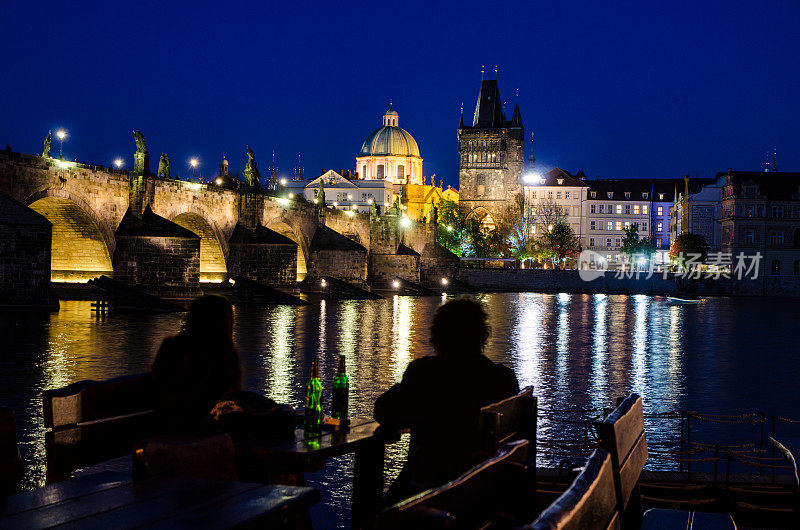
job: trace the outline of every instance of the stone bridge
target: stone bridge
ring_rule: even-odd
[[[45,216],[52,224],[51,281],[83,282],[102,273],[143,286],[171,285],[184,286],[193,282],[219,282],[238,273],[274,285],[290,287],[307,276],[334,276],[358,284],[395,275],[419,281],[425,255],[435,250],[435,226],[417,223],[405,228],[392,216],[378,217],[327,208],[321,212],[315,205],[269,196],[255,190],[245,191],[172,179],[18,153],[0,152],[0,191]]]

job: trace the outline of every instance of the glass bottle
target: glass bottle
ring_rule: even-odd
[[[345,356],[340,354],[337,374],[333,381],[331,411],[331,417],[335,419],[344,419],[348,418],[349,388],[349,380],[346,374],[345,365]]]
[[[319,359],[315,357],[312,362],[311,373],[306,389],[305,399],[304,422],[304,426],[306,430],[320,430],[322,423],[322,395],[323,391],[319,376]]]

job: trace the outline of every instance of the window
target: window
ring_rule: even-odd
[[[662,238],[658,238],[656,241],[657,247],[659,248],[663,248],[663,242]]]
[[[639,205],[634,205],[633,207],[633,211],[634,215],[638,215],[639,213],[640,208]]]
[[[596,198],[596,191],[592,191],[590,192],[591,198]]]
[[[625,221],[624,223],[624,227],[625,229],[629,229],[631,226],[631,222],[629,221]]]
[[[611,238],[607,238],[606,241],[606,246],[610,247],[612,244],[612,240]]]
[[[622,228],[622,222],[620,221],[616,221],[616,230],[621,230]]]
[[[590,221],[590,228],[591,230],[595,230],[596,228],[596,222],[594,221]]]
[[[531,193],[531,197],[534,201],[536,198],[536,191],[532,191]]]
[[[657,215],[659,216],[663,216],[663,208],[662,206],[658,206],[657,209]],[[643,208],[643,212],[644,214],[644,210]]]
[[[613,198],[613,192],[607,192],[607,196],[609,199]]]
[[[659,193],[659,200],[663,200],[664,199],[664,195],[663,193]]]
[[[562,198],[562,194],[559,190],[557,193],[556,191],[556,197],[557,199],[561,199]]]
[[[377,167],[376,174],[376,179],[383,179],[384,177],[384,165],[380,163]]]
[[[647,200],[649,197],[649,192],[643,192],[642,195],[643,199]]]
[[[600,204],[598,208],[599,208],[599,213],[604,213],[604,205],[602,204]]]
[[[478,185],[477,188],[477,195],[480,196],[484,196],[485,192],[485,186],[483,185]]]
[[[570,199],[570,193],[569,191],[565,191],[565,199]]]
[[[397,179],[405,179],[406,177],[405,170],[405,166],[403,165],[398,165],[396,171],[396,175]]]
[[[595,214],[596,212],[596,205],[592,204],[591,206],[590,204],[590,213]]]
[[[781,271],[781,265],[780,260],[773,260],[771,264],[771,274],[774,275],[779,275]]]
[[[754,231],[752,230],[746,230],[744,234],[745,244],[751,245],[754,244]]]
[[[362,173],[361,178],[365,179],[367,178],[367,174],[366,165],[362,165]]]
[[[591,237],[590,239],[589,237],[589,246],[591,247],[595,245],[595,238]],[[797,263],[795,264],[800,263],[800,260],[799,262],[794,262]]]
[[[644,232],[646,232],[648,228],[647,227],[647,222],[642,222],[641,225],[641,230]]]
[[[551,199],[553,198],[553,193],[554,192],[550,191],[548,193],[548,198]]]
[[[773,247],[779,247],[783,245],[783,233],[781,232],[771,232],[770,235],[770,245]]]
[[[642,213],[643,215],[647,215],[648,213],[648,205],[642,205]]]
[[[656,231],[658,232],[662,232],[663,230],[663,222],[658,222]]]
[[[751,205],[747,205],[749,206],[745,206],[745,216],[748,217],[754,217],[754,207]]]
[[[607,230],[613,230],[613,223],[612,221],[608,221],[607,224]]]
[[[631,193],[629,192],[625,192],[624,195],[626,199],[630,199]]]
[[[617,204],[616,207],[616,214],[621,214],[622,212],[622,206],[621,204]]]
[[[631,213],[631,205],[627,205],[626,203],[625,208],[625,213],[626,215],[630,215]]]
[[[772,209],[772,216],[775,218],[782,218],[783,216],[783,207],[781,206],[773,206]]]
[[[615,246],[618,247],[620,246],[620,238],[616,238],[615,241]]]

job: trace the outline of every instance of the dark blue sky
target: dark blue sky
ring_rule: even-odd
[[[632,2],[609,7],[606,2],[486,2],[464,1],[447,5],[431,2],[287,2],[282,4],[225,2],[0,2],[1,81],[0,148],[9,142],[15,151],[39,152],[48,129],[63,127],[70,132],[64,155],[107,165],[118,155],[132,166],[133,128],[144,131],[154,167],[162,150],[170,154],[173,170],[185,175],[189,157],[199,156],[205,176],[214,172],[223,150],[236,171],[245,164],[244,145],[252,145],[263,173],[275,148],[282,173],[290,173],[301,151],[308,177],[324,168],[352,168],[363,138],[377,125],[391,97],[403,126],[419,141],[425,173],[458,185],[456,130],[461,102],[470,120],[479,88],[481,64],[500,64],[500,86],[510,116],[517,87],[527,137],[536,132],[535,155],[545,168],[557,165],[573,172],[582,167],[591,177],[678,177],[685,173],[707,176],[728,168],[761,169],[766,151],[777,147],[779,169],[800,171],[800,2],[790,0],[771,2]]]

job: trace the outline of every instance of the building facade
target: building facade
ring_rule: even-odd
[[[730,171],[716,175],[724,180],[721,204],[721,250],[725,253],[730,253],[735,262],[737,255],[741,252],[747,255],[761,254],[761,274],[779,278],[800,276],[800,173]]]
[[[506,121],[497,80],[483,80],[471,125],[465,125],[462,115],[458,133],[460,164],[459,176],[460,212],[462,217],[478,216],[488,228],[492,228],[505,209],[522,190],[521,179],[524,168],[524,130],[518,103],[515,107],[511,121]]]
[[[363,142],[356,160],[356,171],[360,179],[369,180],[386,180],[397,185],[412,184],[423,184],[422,160],[417,143],[411,134],[399,127],[399,116],[390,103],[390,108],[385,112],[382,118],[382,126],[371,132]]]
[[[703,236],[711,251],[716,252],[720,251],[721,245],[721,227],[722,207],[721,203],[725,181],[724,174],[720,174],[716,178],[694,179],[684,176],[683,186],[680,188],[671,211],[671,231],[670,238],[672,242],[681,234],[687,232]]]
[[[394,186],[387,180],[371,180],[349,179],[333,170],[328,170],[315,179],[308,181],[288,181],[285,185],[288,200],[301,195],[307,202],[316,203],[320,182],[322,182],[327,207],[364,213],[370,212],[374,203],[379,214],[383,214],[400,198],[395,196]]]
[[[565,221],[580,239],[582,248],[586,248],[584,221],[588,184],[584,181],[559,168],[555,168],[541,175],[535,173],[527,174],[523,177],[523,191],[525,199],[525,207],[529,209],[528,219],[536,219],[537,211],[550,209],[551,205],[557,206],[566,216]],[[536,237],[535,231],[542,223],[534,223],[534,237]]]
[[[644,179],[617,179],[611,180],[599,179],[586,182],[589,186],[585,219],[587,244],[585,248],[597,252],[606,258],[609,268],[618,268],[627,260],[620,250],[625,233],[624,230],[634,224],[638,225],[638,232],[640,239],[651,239],[651,229],[652,181]]]

